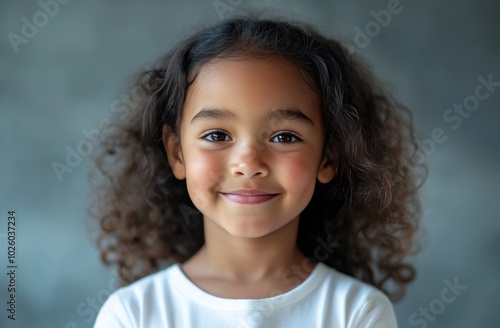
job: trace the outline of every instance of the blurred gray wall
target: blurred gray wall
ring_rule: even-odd
[[[218,13],[212,1],[70,1],[57,7],[42,5],[53,1],[1,1],[0,10],[0,327],[91,327],[97,311],[117,283],[111,272],[100,264],[97,250],[92,244],[85,207],[88,189],[86,177],[90,162],[86,157],[59,180],[50,164],[54,162],[64,163],[69,148],[75,150],[86,137],[85,133],[97,128],[103,119],[111,118],[111,108],[126,95],[131,76],[138,69],[145,67],[196,26],[214,22],[250,8],[271,7],[286,16],[315,23],[324,33],[344,39],[371,64],[378,75],[413,112],[419,138],[427,152],[423,155],[431,171],[422,192],[423,208],[423,250],[413,260],[418,270],[417,279],[409,288],[406,298],[395,306],[400,327],[497,327],[500,320],[498,298],[500,287],[499,157],[500,87],[494,83],[475,92],[487,80],[500,81],[500,44],[499,3],[493,0],[433,1],[426,0],[376,1],[218,1],[230,5],[230,10]],[[10,208],[17,213],[17,321],[7,320],[6,220]],[[388,16],[376,18],[381,10],[393,10],[389,21]],[[449,285],[461,285],[452,291]]]

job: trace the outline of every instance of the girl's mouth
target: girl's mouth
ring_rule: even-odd
[[[225,193],[220,193],[225,197],[231,201],[241,204],[257,204],[265,202],[273,198],[279,194],[266,193],[259,191],[247,191],[239,190],[241,191],[236,191]]]

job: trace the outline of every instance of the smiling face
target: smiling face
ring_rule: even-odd
[[[298,223],[298,216],[311,200],[317,179],[323,183],[329,182],[335,174],[335,167],[329,158],[322,158],[324,131],[318,97],[305,81],[297,67],[289,61],[277,57],[263,60],[217,60],[204,65],[188,91],[180,128],[180,141],[164,127],[163,140],[174,175],[179,179],[186,179],[187,188],[194,205],[203,213],[206,222],[214,223],[232,236],[254,238],[269,234],[293,222]]]

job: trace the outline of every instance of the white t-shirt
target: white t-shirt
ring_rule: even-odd
[[[114,292],[104,304],[98,315],[94,328],[137,327],[177,327],[182,328],[219,327],[272,327],[299,328],[330,327],[379,327],[388,328],[397,327],[393,308],[388,298],[380,291],[372,286],[337,271],[320,262],[302,283],[286,293],[274,297],[259,299],[229,299],[217,297],[204,291],[187,278],[178,262],[156,273],[152,274]]]

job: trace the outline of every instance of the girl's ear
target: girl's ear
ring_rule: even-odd
[[[338,164],[338,159],[336,155],[330,150],[326,149],[322,160],[317,174],[317,178],[321,183],[325,184],[331,181],[334,177],[336,173]]]
[[[167,155],[168,161],[172,169],[174,175],[177,179],[182,180],[186,178],[186,174],[185,165],[179,140],[178,141],[177,137],[171,130],[167,124],[164,124],[162,130],[162,139],[165,150]]]

